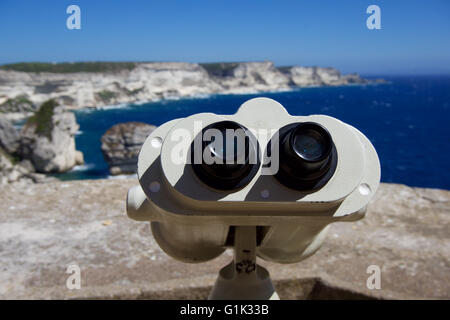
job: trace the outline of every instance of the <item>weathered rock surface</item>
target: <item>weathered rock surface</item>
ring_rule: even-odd
[[[78,164],[83,164],[83,157],[82,153],[76,150],[74,137],[79,127],[76,122],[74,114],[65,110],[62,106],[57,106],[50,100],[40,108],[38,112],[31,118],[27,122],[23,127],[21,133],[21,144],[19,153],[21,158],[30,160],[37,172],[45,173],[54,172],[64,172],[69,170]]]
[[[158,298],[205,299],[215,280],[219,269],[230,261],[232,256],[229,251],[213,261],[200,264],[185,264],[168,257],[155,243],[148,224],[127,219],[125,212],[125,199],[128,188],[136,184],[137,180],[95,180],[23,185],[0,186],[0,266],[0,299],[77,298]],[[282,265],[260,261],[270,272],[281,298],[286,299],[349,298],[427,298],[450,299],[450,231],[450,191],[433,189],[411,188],[403,185],[381,184],[364,219],[353,223],[334,223],[322,248],[313,256],[297,264]],[[66,288],[67,266],[77,263],[81,269],[81,290],[70,290]],[[381,290],[368,290],[366,284],[369,275],[366,271],[369,265],[378,265],[381,269]]]
[[[12,183],[18,183],[22,185],[32,183],[42,183],[46,182],[55,181],[56,179],[42,174],[36,173],[32,164],[29,160],[23,160],[17,163],[15,159],[2,150],[0,148],[0,185]]]
[[[0,147],[5,151],[10,154],[16,153],[20,145],[20,136],[17,130],[9,120],[4,117],[0,116]]]
[[[37,106],[50,99],[54,99],[70,108],[99,107],[107,105],[143,101],[151,101],[173,97],[181,97],[220,93],[249,93],[278,90],[285,90],[295,87],[322,85],[343,85],[353,83],[368,83],[358,76],[342,76],[338,70],[332,68],[304,67],[292,67],[276,68],[270,60],[265,62],[250,62],[236,63],[198,64],[169,62],[165,63],[138,63],[130,70],[126,69],[116,72],[41,73],[24,72],[0,70],[0,112],[4,112],[11,116],[35,110]]]
[[[273,64],[272,62],[251,62],[247,63],[239,63],[234,66],[229,66],[227,71],[219,76],[213,72],[209,72],[215,82],[219,83],[224,93],[242,93],[268,91],[281,90],[288,90],[290,81],[289,77],[280,72]]]
[[[288,77],[289,77],[294,85],[299,87],[312,86],[329,86],[344,85],[352,83],[358,83],[362,84],[367,83],[370,81],[361,78],[356,74],[342,76],[340,72],[333,68],[304,67],[296,66],[294,67],[282,69],[283,73]]]
[[[102,144],[101,149],[104,157],[110,168],[110,173],[114,175],[136,173],[138,156],[142,145],[149,134],[156,128],[155,126],[140,122],[125,122],[113,126],[105,132],[101,139]]]
[[[0,184],[4,184],[16,182],[26,183],[35,182],[41,182],[52,181],[53,179],[40,174],[36,173],[33,164],[28,160],[20,159],[18,154],[21,143],[21,138],[19,133],[10,121],[0,116]]]

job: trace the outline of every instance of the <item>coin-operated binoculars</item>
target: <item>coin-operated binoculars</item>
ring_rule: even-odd
[[[276,101],[265,98],[255,98],[244,103],[235,115],[219,115],[211,113],[202,113],[167,122],[152,132],[143,145],[138,159],[138,176],[140,185],[129,189],[127,200],[127,213],[130,218],[140,221],[150,221],[153,235],[160,247],[169,255],[184,262],[199,263],[216,258],[228,248],[234,248],[234,261],[220,270],[218,278],[209,299],[266,299],[278,297],[271,282],[268,271],[256,263],[256,257],[280,263],[294,263],[306,258],[317,251],[325,239],[329,224],[333,222],[358,220],[364,216],[367,204],[377,190],[380,179],[380,165],[376,151],[368,139],[355,128],[336,119],[325,115],[292,116]]]

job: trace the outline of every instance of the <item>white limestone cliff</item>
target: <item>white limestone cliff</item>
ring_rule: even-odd
[[[305,67],[290,67],[276,68],[271,61],[260,62],[201,64],[175,62],[147,63],[136,63],[132,69],[125,69],[115,72],[106,72],[40,73],[0,70],[0,112],[7,114],[11,118],[28,116],[44,102],[50,99],[54,99],[59,103],[69,108],[76,109],[90,107],[101,107],[107,105],[145,101],[155,101],[160,99],[176,97],[189,97],[201,95],[220,93],[252,93],[268,91],[288,90],[294,87],[343,85],[369,82],[356,75],[342,76],[339,71],[333,68]]]

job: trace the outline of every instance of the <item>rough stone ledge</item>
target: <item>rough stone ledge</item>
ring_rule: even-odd
[[[136,222],[127,218],[125,212],[125,199],[128,188],[138,182],[132,179],[120,180],[109,180],[58,182],[43,184],[14,184],[0,187],[0,299],[202,299],[206,298],[220,268],[231,260],[231,250],[211,262],[193,265],[178,262],[161,251],[153,239],[148,223]],[[450,191],[434,189],[411,188],[403,185],[382,184],[372,202],[364,219],[354,223],[337,223],[332,226],[325,244],[315,255],[300,263],[285,265],[258,261],[270,271],[281,299],[402,299],[425,298],[450,299],[450,253],[449,228]],[[66,267],[76,262],[81,268],[81,290],[66,289]],[[381,290],[368,290],[366,286],[368,265],[379,265],[382,271]]]

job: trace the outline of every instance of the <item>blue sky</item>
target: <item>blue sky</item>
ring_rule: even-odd
[[[450,74],[450,0],[369,1],[361,0],[284,1],[248,0],[216,0],[100,1],[62,0],[46,1],[0,0],[0,64],[27,61],[63,62],[68,61],[177,61],[200,62],[272,60],[278,65],[305,65],[334,66],[345,72],[358,72],[364,74]],[[66,9],[71,3],[81,7],[81,30],[67,30],[66,25]],[[366,26],[366,9],[371,3],[381,7],[381,30],[368,30]]]

